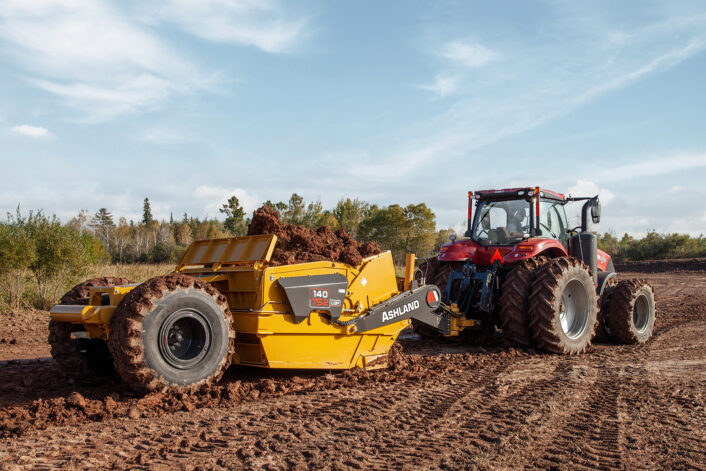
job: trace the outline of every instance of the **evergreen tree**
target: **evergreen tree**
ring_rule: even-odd
[[[224,222],[224,228],[232,234],[235,235],[244,235],[245,233],[244,227],[245,225],[243,220],[245,213],[244,209],[240,206],[238,198],[234,195],[228,199],[227,203],[223,204],[219,211],[227,216]]]
[[[154,221],[152,213],[149,199],[147,197],[144,199],[143,210],[143,221],[142,219],[143,224],[148,225],[149,225]]]
[[[97,213],[95,213],[91,219],[90,226],[93,228],[97,238],[104,244],[106,251],[110,252],[111,248],[111,242],[113,230],[115,226],[112,215],[106,208],[100,208]]]

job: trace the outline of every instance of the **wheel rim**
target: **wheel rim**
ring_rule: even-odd
[[[194,309],[183,309],[170,314],[160,327],[159,346],[161,355],[168,364],[179,369],[188,369],[200,362],[207,354],[211,345],[211,331],[208,323],[202,314]]]
[[[639,296],[636,301],[634,306],[633,313],[633,323],[635,327],[638,332],[644,332],[647,328],[649,321],[649,314],[650,308],[649,303],[646,296]]]
[[[566,286],[562,294],[560,310],[560,324],[563,331],[568,337],[573,339],[581,336],[587,327],[589,314],[588,303],[588,294],[586,289],[582,282],[576,279],[570,281]]]

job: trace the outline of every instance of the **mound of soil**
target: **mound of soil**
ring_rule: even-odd
[[[334,232],[327,226],[323,226],[316,229],[309,229],[303,226],[281,223],[277,212],[269,206],[263,206],[254,212],[247,235],[255,235],[272,234],[277,235],[278,240],[271,259],[271,265],[285,265],[297,263],[317,261],[329,261],[345,263],[354,266],[358,266],[364,258],[380,253],[380,249],[376,242],[360,243],[354,239],[343,229]]]

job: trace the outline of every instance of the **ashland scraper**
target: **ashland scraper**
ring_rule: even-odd
[[[276,235],[256,235],[247,237],[197,241],[190,246],[173,273],[136,284],[115,277],[90,280],[74,288],[51,310],[50,341],[52,354],[59,366],[72,376],[84,380],[115,372],[134,389],[143,392],[170,389],[189,389],[217,381],[230,364],[267,368],[340,370],[356,367],[372,369],[386,367],[388,354],[398,335],[413,319],[435,329],[447,320],[448,314],[439,313],[441,293],[435,285],[420,285],[412,280],[414,257],[409,255],[405,280],[397,279],[390,251],[363,259],[359,266],[323,261],[270,267],[269,261],[277,241]]]

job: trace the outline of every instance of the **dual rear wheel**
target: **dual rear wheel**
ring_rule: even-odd
[[[642,344],[652,336],[655,320],[655,310],[654,295],[650,286],[643,280],[609,281],[603,293],[599,310],[599,301],[589,268],[582,262],[573,258],[561,257],[547,261],[539,261],[536,268],[527,262],[514,268],[506,278],[500,300],[500,317],[506,336],[518,346],[535,346],[546,351],[563,354],[576,354],[584,352],[591,343],[597,331],[619,343],[626,344]]]

